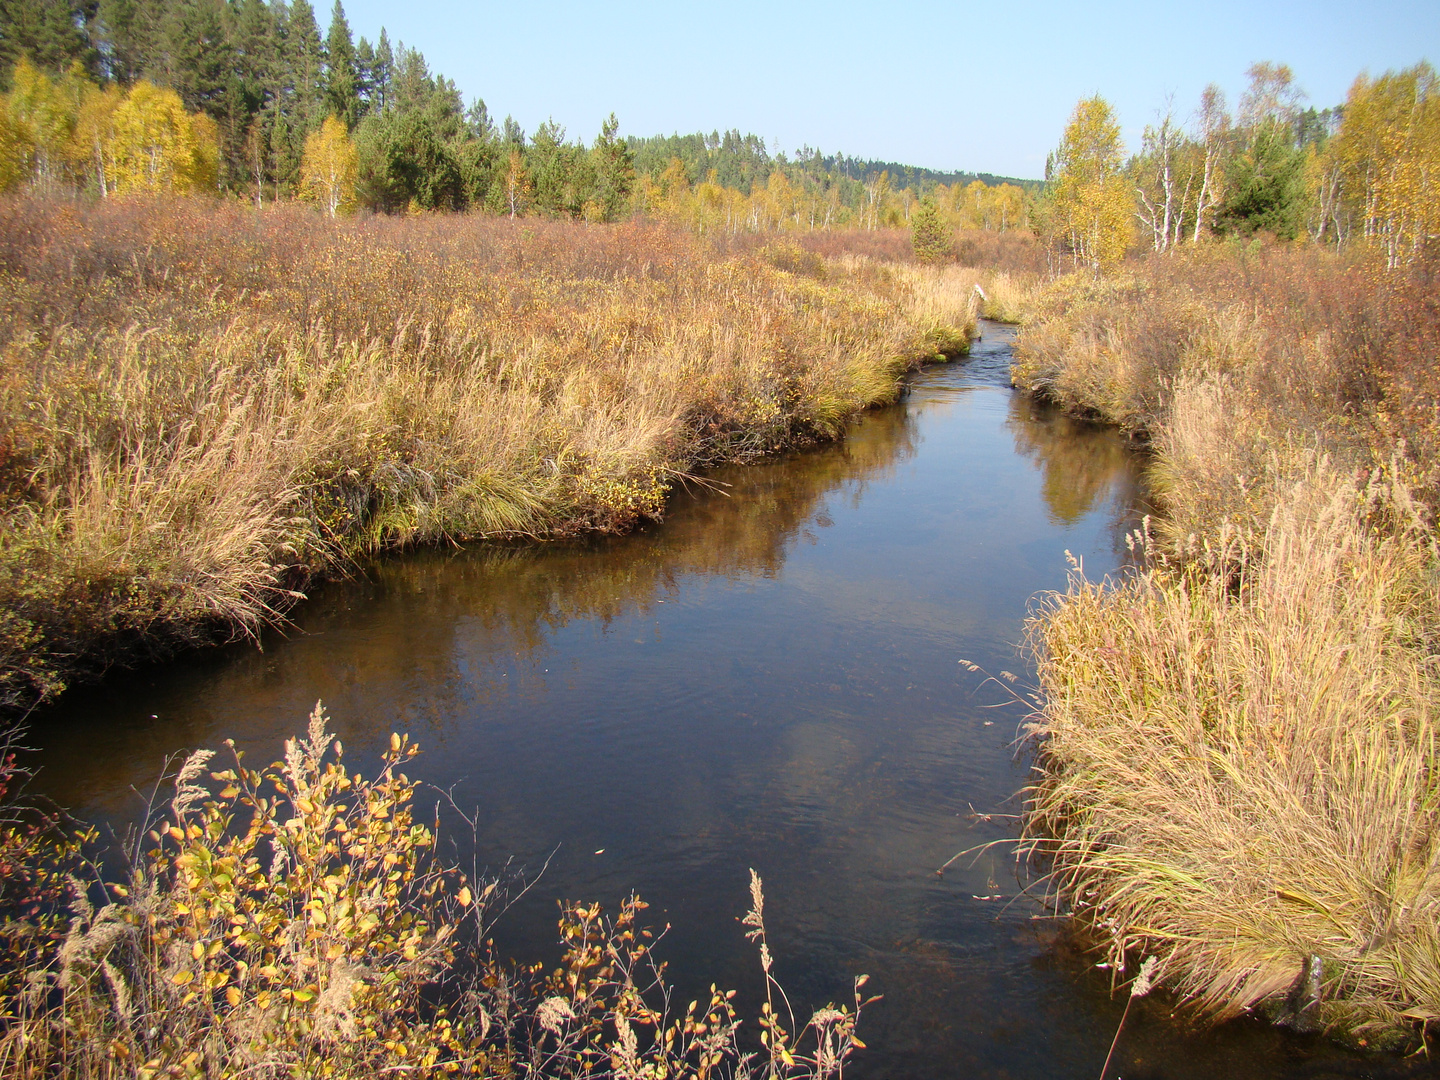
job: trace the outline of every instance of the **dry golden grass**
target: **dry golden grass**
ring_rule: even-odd
[[[936,272],[805,255],[792,265],[772,251],[730,254],[687,235],[641,224],[602,226],[479,218],[331,221],[292,206],[263,212],[199,201],[52,203],[31,199],[0,202],[0,579],[0,696],[12,706],[55,694],[77,670],[216,633],[252,632],[292,603],[306,579],[366,550],[442,540],[563,536],[586,530],[618,531],[661,513],[670,483],[694,469],[839,435],[857,411],[895,399],[904,373],[919,361],[964,352],[974,325],[974,307]]]
[[[1440,854],[1435,651],[1440,635],[1434,544],[1403,488],[1380,480],[1363,488],[1325,462],[1313,461],[1282,495],[1260,540],[1263,556],[1230,551],[1226,562],[1245,566],[1238,580],[1162,564],[1115,584],[1090,583],[1081,576],[1029,625],[1045,701],[1030,729],[1039,742],[1039,781],[1031,792],[1028,828],[1054,857],[1055,890],[1098,934],[1117,964],[1138,953],[1160,957],[1160,977],[1206,1012],[1225,1017],[1283,997],[1312,955],[1324,962],[1322,1020],[1365,1036],[1368,1029],[1440,1020]]]
[[[1072,409],[1119,423],[1151,440],[1151,479],[1166,513],[1147,542],[1150,568],[1114,582],[1091,583],[1079,572],[1029,623],[1043,703],[1033,720],[1038,772],[1028,802],[1027,835],[1054,854],[1054,887],[1119,963],[1139,953],[1160,957],[1159,977],[1205,1013],[1221,1017],[1278,1004],[1318,958],[1318,1021],[1363,1039],[1407,1037],[1440,1017],[1440,792],[1435,782],[1436,705],[1440,691],[1440,557],[1435,540],[1435,394],[1430,270],[1390,277],[1309,248],[1213,248],[1134,266],[1116,279],[1065,279],[1052,287],[1024,336],[1015,381]]]

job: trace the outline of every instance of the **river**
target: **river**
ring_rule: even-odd
[[[865,1013],[854,1077],[1097,1077],[1124,1003],[1026,887],[1042,890],[1002,843],[935,874],[958,851],[1013,836],[1028,764],[1016,741],[1032,669],[1017,646],[1036,594],[1065,587],[1068,551],[1093,578],[1119,570],[1144,501],[1136,460],[1116,433],[1059,416],[1008,388],[1011,329],[987,323],[971,360],[919,373],[903,403],[862,417],[842,442],[719,473],[672,498],[665,521],[628,536],[566,547],[430,550],[381,561],[355,580],[319,589],[286,632],[77,689],[35,722],[40,788],[86,817],[123,829],[169,754],[232,738],[267,762],[322,698],[352,763],[370,763],[391,730],[409,730],[425,751],[410,771],[479,810],[478,855],[486,864],[549,868],[496,929],[503,951],[555,962],[554,899],[598,900],[612,909],[632,888],[649,901],[652,924],[673,926],[661,947],[682,1002],[713,982],[738,988],[753,1010],[759,964],[740,927],[751,866],[764,877],[775,970],[796,1003],[846,999],[850,977],[864,971],[884,999]],[[1338,1052],[1247,1022],[1195,1030],[1157,994],[1132,1012],[1111,1073],[1131,1078],[1312,1075]]]

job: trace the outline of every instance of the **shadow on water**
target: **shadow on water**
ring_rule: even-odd
[[[616,902],[633,888],[650,901],[681,1001],[714,982],[756,995],[759,969],[740,928],[749,866],[764,875],[778,974],[798,1003],[845,997],[851,975],[867,971],[884,999],[866,1015],[855,1075],[877,1077],[1084,1077],[1097,1075],[1123,1004],[1031,899],[1003,845],[938,877],[934,870],[959,850],[1011,835],[1026,770],[1014,742],[1024,710],[959,665],[961,659],[1027,676],[1015,643],[1035,593],[1064,587],[1069,550],[1096,576],[1123,565],[1122,537],[1145,507],[1135,460],[1115,434],[1040,410],[1007,388],[1010,330],[991,325],[970,363],[922,373],[902,405],[866,416],[842,443],[709,477],[713,485],[675,494],[663,525],[588,545],[418,552],[375,564],[362,579],[319,590],[287,635],[116,678],[70,697],[36,724],[42,788],[86,816],[124,825],[168,754],[232,738],[266,761],[323,698],[351,757],[365,763],[392,730],[411,730],[425,750],[414,771],[481,811],[479,858],[537,865],[559,847],[542,882],[499,926],[498,944],[517,957],[555,959],[553,897]],[[1127,1077],[1297,1076],[1330,1054],[1251,1025],[1190,1032],[1153,999],[1130,1020],[1118,1070]]]

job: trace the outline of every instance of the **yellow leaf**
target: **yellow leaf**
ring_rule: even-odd
[[[226,1000],[231,1007],[236,1007],[240,1004],[241,998],[241,994],[238,988],[234,986],[230,986],[226,991]]]
[[[175,973],[172,977],[172,981],[179,986],[183,986],[191,982],[194,978],[194,973],[186,968]]]

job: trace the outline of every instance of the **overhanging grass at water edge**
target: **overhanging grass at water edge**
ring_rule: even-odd
[[[0,350],[0,694],[12,706],[54,695],[74,673],[178,641],[253,630],[286,609],[307,577],[384,546],[477,538],[534,538],[623,529],[660,513],[669,484],[692,469],[837,436],[856,411],[896,399],[905,370],[924,360],[963,352],[974,327],[971,272],[904,269],[858,260],[819,260],[791,273],[782,253],[732,254],[686,235],[638,223],[613,227],[472,217],[328,222],[295,207],[255,211],[198,201],[57,203],[26,199],[0,203],[0,299],[6,326]]]

